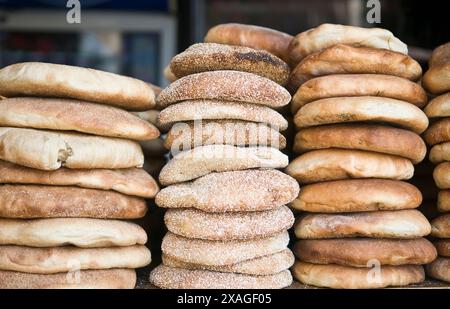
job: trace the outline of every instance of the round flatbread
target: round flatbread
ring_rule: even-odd
[[[250,48],[266,50],[287,62],[288,62],[288,47],[293,37],[290,35],[279,31],[264,27],[252,25],[233,23],[227,23],[218,25],[209,29],[204,39],[205,42],[225,44],[252,47]]]
[[[294,224],[294,217],[291,210],[285,206],[273,210],[252,212],[214,213],[206,212],[194,209],[170,209],[166,211],[164,218],[165,225],[170,232],[185,237],[198,239],[227,241],[230,240],[244,240],[262,238],[277,234],[289,229]]]
[[[450,117],[450,92],[449,92],[447,93],[446,93],[436,97],[430,101],[427,105],[424,110],[426,114],[429,118],[440,117]]]
[[[366,47],[376,49],[381,49],[390,50],[405,54],[408,54],[408,50],[407,45],[397,38],[388,30],[380,28],[365,28],[353,26],[336,24],[330,24],[326,23],[319,26],[300,33],[294,37],[289,46],[289,56],[291,64],[296,64],[308,55],[338,44],[343,44],[358,47]]]
[[[296,180],[289,176],[277,170],[254,170],[235,171],[218,173],[211,173],[193,181],[169,186],[161,190],[157,195],[155,201],[159,207],[168,208],[194,208],[209,212],[231,212],[272,210],[290,202],[297,197],[299,190],[299,186]]]
[[[437,252],[439,256],[448,257],[450,257],[450,239],[437,239],[439,240],[435,240],[433,243],[436,248]]]
[[[283,85],[287,83],[289,76],[289,66],[279,58],[266,51],[241,46],[210,43],[198,43],[191,46],[183,52],[172,58],[170,65],[171,71],[179,78],[192,74],[210,71],[225,70],[234,70],[256,74],[272,80],[279,84]]]
[[[419,207],[422,202],[422,194],[416,187],[411,184],[401,181],[382,179],[353,179],[324,182],[302,186],[299,196],[291,203],[291,207],[298,210],[310,212],[331,213],[352,212],[369,211],[410,209]]]
[[[356,150],[330,149],[325,149],[308,152],[298,157],[292,161],[286,169],[286,173],[293,177],[303,184],[326,181],[356,178],[382,178],[400,180],[409,179],[413,176],[414,168],[410,160],[396,156],[371,152]]]
[[[143,267],[147,265],[151,262],[151,257],[150,250],[143,246],[114,247],[108,248],[79,248],[70,246],[49,248],[36,248],[20,246],[0,246],[0,270],[17,271],[27,273],[45,274],[62,273],[73,271],[73,269],[83,270],[102,269],[125,268],[133,269]]]
[[[450,141],[450,118],[444,118],[438,120],[430,125],[430,127],[424,132],[423,136],[428,145],[433,145],[441,143]]]
[[[437,208],[439,212],[449,212],[450,210],[450,190],[440,190],[438,194],[437,204]]]
[[[166,255],[183,262],[196,264],[216,266],[230,265],[268,255],[282,251],[286,249],[289,241],[289,236],[287,231],[265,238],[242,241],[238,240],[230,241],[215,241],[187,238],[168,232],[165,236],[162,242],[162,252]]]
[[[429,153],[429,159],[432,163],[437,164],[438,164],[445,161],[450,161],[450,142],[445,142],[440,144],[434,145],[431,149]]]
[[[28,185],[0,185],[0,217],[5,218],[25,219],[42,218],[79,218],[122,219],[134,219],[143,217],[147,213],[147,208],[145,200],[141,198],[125,195],[117,192],[64,186]]]
[[[242,274],[263,276],[268,275],[275,275],[290,268],[294,264],[295,258],[293,253],[288,249],[286,249],[277,253],[241,262],[232,265],[218,266],[212,266],[197,264],[186,263],[165,255],[163,254],[162,258],[164,266],[196,270],[207,270],[228,273],[237,273]]]
[[[129,77],[87,68],[56,64],[35,62],[28,62],[24,63],[19,63],[8,66],[0,70],[0,94],[6,97],[17,97],[24,96],[70,98],[120,107],[129,110],[148,110],[155,107],[155,94],[151,87],[145,82]]]
[[[3,289],[133,289],[136,284],[136,274],[135,270],[127,269],[110,269],[106,270],[86,270],[76,271],[53,274],[32,274],[20,272],[0,270],[0,288]]]
[[[155,286],[165,289],[280,289],[289,286],[292,282],[292,276],[290,271],[286,270],[277,274],[271,275],[259,276],[201,270],[193,270],[171,267],[160,265],[151,272],[149,280]]]
[[[287,105],[291,99],[289,92],[284,88],[278,84],[264,77],[259,76],[255,74],[244,72],[223,70],[199,73],[186,76],[177,80],[171,84],[160,93],[157,99],[159,105],[165,107],[178,102],[187,100],[206,99],[212,99],[257,104],[274,108]]]
[[[426,89],[431,93],[438,94],[446,92],[450,90],[450,44],[446,43],[436,48],[433,52],[429,62],[429,70],[424,74],[423,79],[423,84]]]
[[[159,190],[158,184],[147,172],[142,169],[135,168],[123,169],[72,169],[62,168],[52,171],[43,171],[14,164],[0,160],[0,184],[27,184],[59,186],[74,186],[86,188],[106,190],[111,190],[128,195],[149,198],[153,198]]]
[[[377,239],[355,238],[353,239],[316,239],[300,240],[296,242],[293,250],[296,256],[302,261],[317,264],[334,264],[346,266],[361,267],[371,267],[374,259],[381,265],[414,265],[427,264],[431,262],[438,256],[435,248],[431,242],[424,238],[410,239]]]
[[[118,108],[80,101],[62,99],[40,98],[28,98],[22,97],[6,99],[0,101],[0,126],[11,127],[18,127],[42,129],[73,131],[103,136],[116,137],[135,140],[150,140],[159,137],[159,132],[156,127],[128,112]]]
[[[282,168],[288,166],[288,157],[277,149],[266,147],[250,147],[246,148],[227,145],[205,145],[178,154],[162,168],[159,178],[161,184],[166,185],[183,182],[195,179],[213,172],[221,172],[254,168]]]
[[[419,265],[383,266],[379,269],[373,268],[362,268],[343,266],[330,264],[326,265],[313,264],[297,261],[294,265],[293,270],[293,274],[296,279],[305,284],[314,286],[341,289],[356,289],[383,288],[391,286],[407,286],[411,284],[417,284],[425,281],[425,275],[423,267]]]
[[[431,225],[432,229],[431,230],[431,234],[433,237],[440,238],[450,238],[450,214],[445,214],[438,217],[431,221]]]
[[[44,170],[55,170],[63,166],[76,169],[86,169],[97,168],[112,169],[138,167],[142,167],[144,161],[144,157],[139,144],[133,141],[115,138],[102,137],[75,133],[66,133],[29,129],[4,127],[0,127],[0,159],[9,162],[33,168]]]
[[[368,121],[371,122],[384,122],[407,129],[419,134],[425,131],[428,126],[428,119],[424,112],[419,108],[409,103],[394,99],[379,97],[352,97],[330,98],[318,100],[307,104],[298,111],[294,118],[295,125],[299,128],[328,124]]]
[[[280,149],[286,148],[286,139],[278,130],[261,123],[251,122],[236,120],[207,120],[205,121],[191,121],[187,123],[178,123],[171,128],[164,141],[165,147],[173,153],[180,151],[192,149],[196,147],[207,145],[216,145],[221,144],[239,146],[257,146],[270,147]]]
[[[282,131],[286,130],[288,126],[287,120],[278,112],[268,107],[259,105],[215,100],[189,100],[166,107],[160,114],[158,120],[159,126],[166,129],[177,122],[215,120],[239,120],[267,124]]]
[[[446,258],[438,257],[436,260],[426,266],[427,275],[433,278],[447,282],[450,282],[450,258]]]
[[[31,220],[11,219],[0,219],[0,245],[15,245],[35,247],[51,247],[71,245],[84,248],[112,247],[119,246],[129,246],[138,244],[142,245],[146,243],[147,239],[146,233],[139,225],[132,223],[123,221],[80,218],[56,218],[54,219],[35,219]]]
[[[397,76],[411,80],[416,81],[421,78],[422,72],[420,64],[410,57],[408,55],[384,49],[375,49],[371,48],[355,47],[340,44],[329,47],[322,51],[311,54],[302,60],[295,68],[292,72],[288,85],[289,89],[296,91],[300,85],[313,78],[320,76],[338,74],[380,74]]]
[[[413,132],[406,130],[382,125],[362,124],[338,124],[336,125],[325,125],[321,126],[304,128],[299,131],[295,137],[293,150],[298,153],[319,149],[337,148],[344,149],[353,149],[371,151],[399,156],[410,159],[415,164],[420,162],[425,158],[427,149],[425,143],[419,135]]]
[[[294,231],[297,238],[304,239],[339,238],[350,237],[392,238],[414,238],[426,236],[431,232],[431,227],[429,222],[419,210],[399,210],[397,211],[383,211],[335,214],[310,214],[304,215],[298,218],[294,227]]]

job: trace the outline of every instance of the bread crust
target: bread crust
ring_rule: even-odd
[[[446,92],[450,91],[450,61],[439,65],[435,65],[428,69],[423,76],[422,83],[425,89],[429,92],[435,94],[442,94]]]
[[[429,102],[425,108],[424,111],[429,118],[440,117],[450,117],[450,92],[443,94],[436,97]]]
[[[444,118],[438,120],[430,125],[430,127],[424,132],[423,136],[428,145],[433,145],[441,143],[450,141],[450,118]]]
[[[433,237],[440,238],[450,238],[450,213],[448,213],[440,216],[436,218],[431,221],[431,225],[432,229],[431,230],[431,234]]]
[[[450,258],[438,257],[436,260],[426,266],[427,275],[433,278],[447,282],[450,282]]]
[[[450,210],[450,190],[440,190],[438,194],[437,204],[437,208],[439,212],[449,212]]]
[[[429,153],[429,159],[432,163],[437,164],[438,164],[445,161],[450,161],[450,142],[442,142],[444,143],[437,144],[432,147]]]
[[[450,239],[438,239],[433,242],[433,243],[436,248],[438,255],[444,257],[450,257]]]

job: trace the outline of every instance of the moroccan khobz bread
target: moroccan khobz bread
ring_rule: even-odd
[[[427,265],[426,264],[426,269],[428,276],[429,276],[436,279],[448,282],[450,282],[450,258],[447,258],[439,257],[431,263]]]
[[[430,92],[434,94],[439,94],[447,92],[450,90],[450,44],[446,43],[436,48],[433,52],[429,62],[429,70],[424,74],[423,79],[423,84],[426,89]]]
[[[432,123],[428,129],[424,132],[423,136],[428,145],[433,145],[450,141],[450,118],[443,118],[443,119],[436,120],[438,121]]]
[[[450,117],[450,92],[449,92],[447,93],[446,93],[436,97],[429,102],[425,108],[424,111],[428,117],[432,118],[437,117]]]
[[[450,213],[448,213],[440,216],[431,221],[431,234],[433,237],[440,238],[450,238]]]

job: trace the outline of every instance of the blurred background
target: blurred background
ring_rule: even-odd
[[[219,23],[236,22],[253,24],[270,27],[293,35],[326,22],[365,26],[376,26],[389,29],[398,37],[410,46],[411,55],[425,65],[430,52],[437,45],[450,41],[448,19],[445,1],[381,0],[381,24],[370,25],[366,22],[367,0],[170,0],[81,0],[81,24],[70,24],[66,22],[67,0],[0,0],[0,67],[23,61],[39,61],[68,64],[95,68],[131,76],[162,86],[166,85],[161,71],[169,62],[172,56],[195,42],[201,41],[209,28]]]

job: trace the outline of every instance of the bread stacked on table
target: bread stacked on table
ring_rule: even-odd
[[[424,135],[425,141],[432,147],[429,156],[431,162],[437,165],[434,170],[433,175],[436,184],[440,190],[438,194],[437,209],[441,214],[431,222],[432,228],[431,235],[436,239],[435,244],[439,257],[433,262],[427,266],[427,272],[429,276],[443,281],[450,282],[450,169],[450,42],[440,46],[434,50],[429,62],[429,69],[424,75],[423,80],[423,84],[426,90],[435,96],[425,108],[425,112],[432,122],[432,123]]]
[[[139,225],[127,221],[145,216],[147,208],[144,198],[153,198],[159,189],[154,179],[141,168],[144,162],[143,153],[137,141],[154,139],[160,135],[157,128],[126,111],[152,109],[155,104],[154,92],[146,83],[135,79],[90,69],[43,63],[20,63],[0,69],[0,95],[4,97],[0,103],[0,288],[134,288],[136,281],[135,269],[149,264],[151,259],[150,252],[145,246],[147,234]]]
[[[160,125],[170,127],[165,144],[174,156],[162,170],[159,177],[161,184],[167,186],[160,191],[156,198],[157,205],[166,209],[165,221],[168,231],[162,242],[163,263],[150,273],[150,281],[160,288],[282,288],[290,285],[293,279],[289,270],[294,261],[294,256],[288,248],[289,236],[287,231],[294,222],[293,214],[285,205],[290,202],[298,195],[299,187],[294,179],[278,170],[288,165],[288,157],[279,151],[285,147],[286,140],[279,131],[287,129],[287,122],[275,109],[286,106],[292,97],[283,86],[287,81],[290,72],[287,64],[277,57],[266,51],[243,46],[220,44],[225,42],[221,39],[228,25],[224,25],[216,34],[217,43],[203,43],[194,45],[172,59],[170,69],[177,79],[159,94],[157,102],[164,107],[159,116]],[[253,26],[235,25],[233,37],[241,37]],[[255,27],[259,31],[273,31]],[[212,28],[207,37],[210,41]]]
[[[322,287],[341,288],[376,288],[390,286],[403,286],[423,281],[425,276],[422,265],[431,262],[436,256],[436,251],[430,242],[423,237],[429,234],[431,229],[429,222],[416,208],[421,204],[422,196],[418,189],[405,181],[413,176],[415,164],[423,160],[426,153],[426,147],[420,135],[428,127],[428,119],[421,109],[427,102],[426,92],[415,82],[421,78],[421,66],[407,55],[407,47],[387,30],[326,24],[297,35],[290,45],[290,64],[295,65],[288,85],[294,93],[292,105],[297,132],[293,150],[300,154],[287,168],[287,173],[297,179],[302,186],[299,196],[292,204],[292,208],[308,213],[299,215],[294,226],[296,236],[300,239],[294,246],[294,253],[298,259],[293,268],[294,276],[303,283]]]

